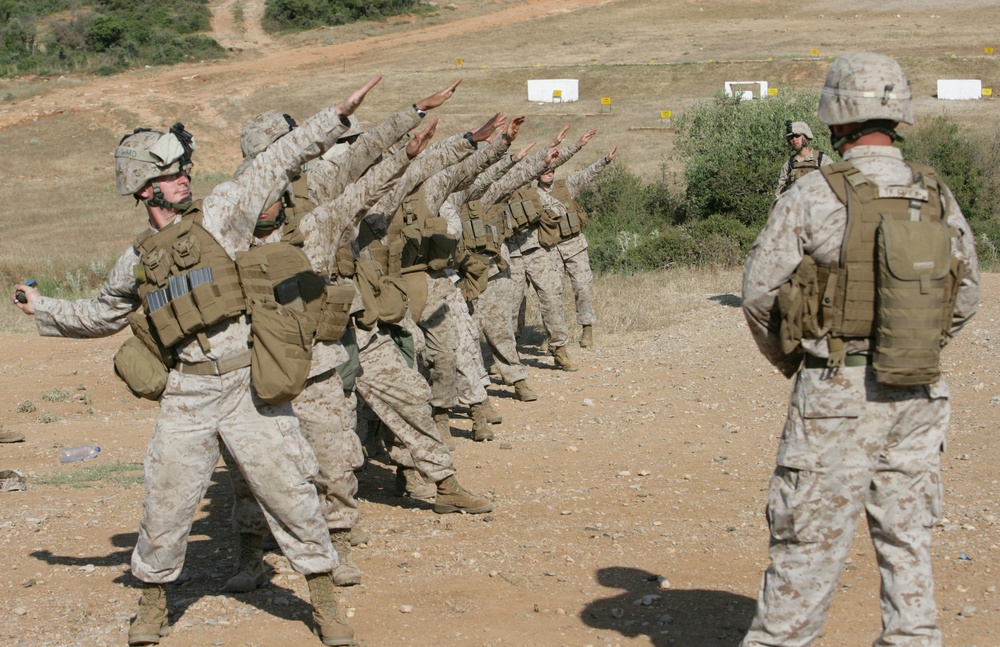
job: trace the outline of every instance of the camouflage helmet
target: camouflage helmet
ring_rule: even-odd
[[[788,139],[797,135],[802,135],[811,141],[813,138],[813,134],[810,127],[807,123],[798,121],[794,122],[790,121],[786,121],[786,131],[785,138]]]
[[[194,137],[185,130],[182,124],[176,123],[167,132],[143,128],[136,129],[132,134],[126,135],[121,139],[115,153],[116,188],[120,195],[131,195],[137,193],[151,180],[180,172],[189,173],[193,165],[191,155],[195,149]]]
[[[240,141],[243,158],[253,158],[260,154],[276,141],[288,133],[297,126],[295,120],[287,114],[275,112],[269,112],[257,116],[250,120],[243,128]]]
[[[818,105],[818,119],[826,125],[837,125],[878,120],[914,124],[910,82],[897,62],[888,56],[872,53],[854,53],[839,57],[830,66]]]

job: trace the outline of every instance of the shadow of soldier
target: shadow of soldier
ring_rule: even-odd
[[[597,570],[596,579],[602,586],[624,590],[616,596],[594,600],[581,611],[580,617],[587,626],[616,633],[626,637],[648,636],[652,645],[659,647],[732,647],[739,643],[751,623],[756,603],[752,598],[723,591],[662,589],[657,575],[640,569],[626,567],[608,567]]]
[[[311,604],[298,597],[294,591],[276,584],[273,579],[254,592],[242,594],[223,593],[222,588],[225,582],[237,569],[239,552],[237,535],[233,529],[231,518],[233,499],[231,481],[227,468],[220,463],[212,475],[210,484],[189,533],[183,569],[177,580],[167,585],[169,623],[172,627],[181,620],[189,608],[203,598],[214,596],[232,597],[274,616],[287,620],[298,620],[310,625]],[[103,555],[89,556],[59,555],[46,548],[32,552],[31,556],[48,564],[84,568],[89,565],[111,568],[120,574],[112,581],[134,589],[136,602],[142,583],[134,577],[128,567],[138,536],[136,532],[114,534],[109,539],[113,546],[122,549]],[[204,619],[206,627],[223,619]],[[134,611],[129,600],[126,604],[129,611]]]
[[[723,306],[734,308],[742,308],[742,297],[732,294],[720,294],[709,297],[709,300],[716,302]]]

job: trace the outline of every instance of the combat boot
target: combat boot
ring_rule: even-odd
[[[323,644],[330,646],[355,646],[354,632],[337,602],[334,581],[330,573],[319,573],[306,575],[313,612],[314,632],[320,637]]]
[[[169,634],[168,618],[166,600],[166,585],[162,584],[144,583],[137,613],[129,628],[128,635],[128,642],[129,646],[159,644],[160,638]]]
[[[355,526],[351,528],[350,535],[350,545],[353,547],[361,545],[366,545],[369,543],[370,539],[368,532],[360,526]]]
[[[432,414],[436,427],[443,442],[448,451],[455,451],[455,445],[449,442],[452,437],[450,425],[450,418],[448,408],[432,407]]]
[[[551,353],[554,358],[556,367],[562,370],[572,372],[578,370],[578,366],[571,358],[565,345],[551,350]]]
[[[238,567],[237,572],[227,580],[223,587],[223,591],[233,593],[237,592],[241,593],[253,591],[268,582],[270,578],[269,569],[263,559],[262,537],[258,535],[249,533],[239,533],[240,547]]]
[[[351,531],[347,529],[330,530],[331,542],[339,557],[339,566],[333,571],[333,579],[336,586],[344,587],[358,585],[361,581],[362,573],[360,569],[351,559],[351,543],[350,539]]]
[[[483,403],[471,405],[473,421],[473,440],[477,442],[490,441],[495,438],[489,424],[486,413],[485,408]]]
[[[476,495],[463,488],[453,474],[437,484],[437,495],[435,499],[434,512],[440,514],[460,512],[470,514],[479,514],[490,512],[493,508],[492,503],[485,498]]]
[[[493,405],[492,400],[488,395],[482,404],[486,415],[487,421],[490,424],[497,425],[502,423],[502,415]]]
[[[593,347],[593,325],[583,325],[582,329],[582,333],[580,341],[580,348],[589,348]]]
[[[537,394],[531,389],[526,379],[515,382],[514,386],[515,392],[515,397],[519,400],[525,402],[532,402],[537,400],[538,398]]]
[[[410,498],[427,499],[431,498],[435,496],[436,490],[434,486],[425,482],[419,472],[414,468],[408,468],[401,466],[397,466],[395,485],[397,495]]]

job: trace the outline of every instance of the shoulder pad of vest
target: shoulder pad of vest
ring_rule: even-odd
[[[303,216],[297,214],[288,219],[283,225],[281,241],[297,246],[302,246],[304,243],[304,236],[299,227]]]
[[[189,218],[193,218],[196,223],[201,224],[203,215],[201,207],[203,201],[199,199],[192,202],[181,215],[181,219]],[[137,249],[141,246],[143,242],[156,232],[146,229],[137,236],[133,242],[133,247]]]

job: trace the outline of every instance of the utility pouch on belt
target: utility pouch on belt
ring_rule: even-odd
[[[169,368],[174,365],[174,359],[170,352],[160,344],[154,332],[150,329],[148,319],[139,311],[129,314],[128,319],[134,335],[123,343],[114,356],[114,369],[117,376],[124,381],[127,387],[135,396],[157,401],[164,391],[169,374]]]
[[[489,272],[489,259],[482,255],[469,252],[465,254],[459,264],[459,270],[463,277],[458,284],[466,301],[473,301],[488,288]]]
[[[273,301],[261,301],[254,298],[251,302],[251,334],[252,338],[251,359],[251,382],[260,398],[270,404],[279,404],[293,400],[305,387],[312,366],[312,345],[316,322],[302,312],[279,304]]]
[[[364,309],[356,318],[357,325],[366,330],[371,330],[380,320],[384,323],[396,323],[404,318],[408,305],[408,297],[402,279],[385,275],[378,264],[369,259],[359,259],[356,264],[355,283],[361,295]]]
[[[331,285],[325,287],[325,296],[316,329],[315,340],[320,341],[336,341],[344,336],[349,321],[350,309],[356,292],[353,286],[335,286]]]
[[[780,329],[779,333],[783,352],[788,355],[800,350],[801,339],[815,337],[818,331],[818,313],[819,303],[817,281],[817,266],[812,257],[806,255],[788,282],[779,287],[778,296],[778,304],[781,315]]]

